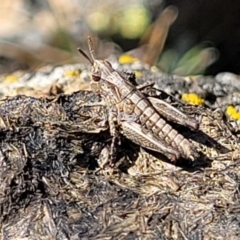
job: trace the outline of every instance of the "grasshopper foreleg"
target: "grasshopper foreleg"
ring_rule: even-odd
[[[114,166],[115,160],[116,162],[117,152],[117,147],[120,143],[120,134],[117,128],[117,125],[118,121],[116,111],[115,113],[112,109],[111,111],[110,109],[108,118],[110,134],[112,136],[112,140],[109,155],[109,161],[110,165]]]

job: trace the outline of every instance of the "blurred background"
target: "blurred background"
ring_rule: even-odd
[[[90,35],[93,39],[98,58],[105,58],[112,55],[120,56],[124,51],[146,63],[157,66],[164,71],[180,75],[209,74],[213,75],[219,72],[228,71],[236,73],[240,73],[240,20],[240,5],[238,1],[230,1],[225,0],[217,1],[200,0],[196,1],[183,0],[179,1],[163,0],[123,0],[119,1],[107,0],[103,1],[95,0],[10,0],[1,0],[0,11],[0,74],[12,72],[19,69],[28,69],[32,70],[49,63],[57,65],[87,61],[77,52],[77,46],[87,51],[87,36]]]

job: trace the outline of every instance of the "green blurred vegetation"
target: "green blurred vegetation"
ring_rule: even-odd
[[[169,17],[162,14],[166,8],[166,1],[160,0],[149,1],[145,0],[124,0],[120,2],[109,0],[103,1],[71,0],[67,1],[59,0],[20,0],[15,2],[6,0],[2,0],[0,10],[0,20],[1,24],[0,35],[0,55],[12,59],[22,62],[33,68],[49,63],[57,64],[72,63],[84,60],[77,53],[77,47],[86,48],[86,40],[88,35],[91,35],[97,48],[99,57],[107,57],[110,55],[121,55],[120,47],[116,47],[116,43],[122,47],[122,51],[126,50],[126,44],[128,49],[133,48],[137,51],[146,45],[156,56],[150,57],[151,53],[150,50],[137,55],[139,59],[158,66],[164,71],[182,75],[204,74],[207,67],[216,61],[218,57],[218,52],[213,45],[207,45],[200,42],[194,46],[190,44],[188,49],[183,50],[171,46],[165,45],[168,40],[168,33],[174,24],[177,13],[172,18],[170,23]]]

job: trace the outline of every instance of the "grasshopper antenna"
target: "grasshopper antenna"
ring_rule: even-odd
[[[81,49],[79,47],[78,50],[82,56],[83,55],[91,64],[92,66],[94,63],[95,58],[96,60],[95,53],[92,40],[90,36],[88,36],[88,46],[91,58]]]
[[[92,40],[90,36],[88,36],[88,45],[91,57],[93,61],[96,59],[95,54],[94,48]]]
[[[91,64],[92,66],[93,64],[93,60],[91,59],[90,58],[82,49],[78,48],[79,53],[85,57]]]

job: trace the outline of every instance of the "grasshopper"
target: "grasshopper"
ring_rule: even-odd
[[[90,58],[86,53],[80,49],[77,50],[89,61],[92,67],[91,72],[92,79],[90,83],[91,87],[94,92],[99,93],[103,101],[97,104],[106,106],[108,110],[108,121],[112,142],[110,152],[110,162],[114,159],[114,155],[116,152],[116,145],[119,139],[119,133],[123,134],[127,138],[144,148],[159,152],[165,155],[172,161],[182,157],[194,160],[197,155],[196,150],[192,143],[167,123],[166,119],[191,128],[195,130],[198,129],[199,123],[194,119],[189,117],[177,109],[162,100],[152,97],[146,97],[141,90],[147,87],[155,85],[152,83],[146,83],[142,85],[136,86],[129,81],[126,76],[115,70],[108,61],[96,59],[92,41],[90,37],[88,37],[88,45],[90,54]]]

